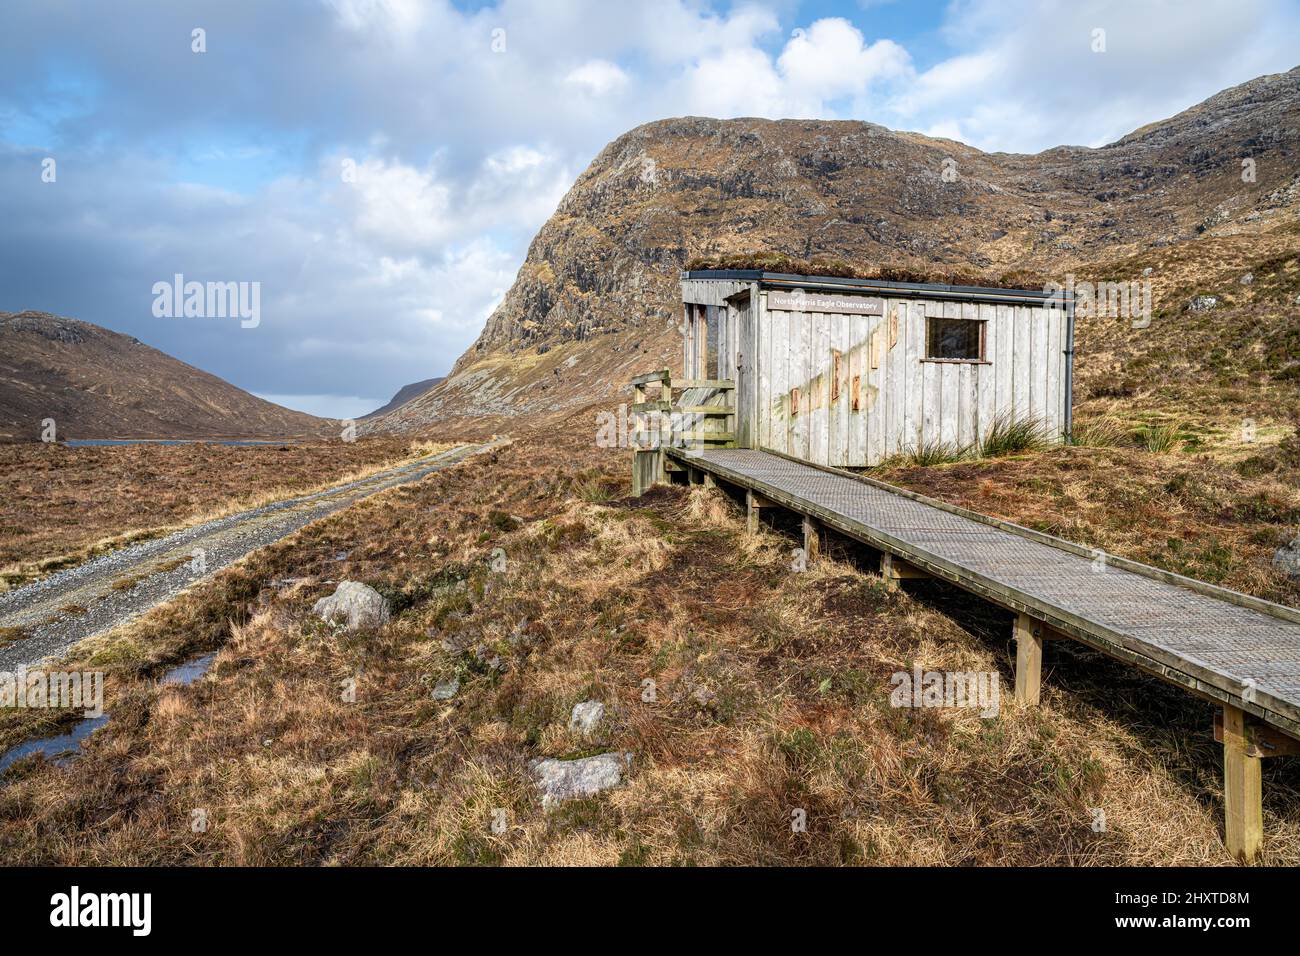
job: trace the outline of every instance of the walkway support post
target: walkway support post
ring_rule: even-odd
[[[821,547],[821,527],[819,522],[808,516],[804,516],[802,522],[804,556],[807,563],[810,564],[819,558]]]
[[[1240,708],[1224,704],[1222,716],[1222,737],[1224,760],[1224,800],[1226,845],[1229,852],[1241,862],[1251,863],[1259,853],[1263,837],[1261,760],[1249,735],[1248,717]]]
[[[746,503],[746,529],[748,534],[756,534],[760,528],[759,513],[760,509],[779,507],[776,503],[764,497],[751,489],[746,489],[745,497]]]
[[[905,580],[921,580],[929,577],[926,573],[888,552],[882,551],[880,555],[880,574],[886,587],[890,589],[897,587],[899,582]]]
[[[1026,614],[1018,613],[1014,625],[1014,635],[1016,643],[1015,698],[1018,703],[1036,707],[1040,701],[1043,630],[1042,625]]]
[[[637,449],[634,454],[632,481],[632,493],[633,497],[639,497],[656,484],[664,483],[664,457],[662,449],[657,448],[648,450]]]

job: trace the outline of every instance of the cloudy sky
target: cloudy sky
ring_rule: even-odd
[[[508,0],[496,3],[432,0],[5,0],[0,11],[0,311],[37,309],[85,319],[131,335],[262,396],[317,414],[348,418],[382,404],[401,384],[444,373],[473,340],[523,261],[529,240],[580,171],[609,140],[641,122],[678,115],[853,118],[960,139],[985,150],[1036,151],[1063,143],[1100,145],[1239,82],[1300,65],[1300,6],[1292,0],[986,0],[834,0],[710,3],[705,0]],[[156,316],[153,286],[180,273],[190,282],[260,282],[260,324],[245,329],[237,319]]]

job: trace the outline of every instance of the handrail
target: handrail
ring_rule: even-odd
[[[629,409],[629,415],[638,419],[632,431],[634,436],[651,435],[639,417],[650,414],[690,416],[696,419],[720,418],[725,419],[721,431],[711,432],[689,426],[671,429],[672,434],[683,441],[691,443],[697,448],[724,446],[734,446],[736,406],[726,396],[734,394],[735,381],[723,379],[683,379],[673,382],[670,370],[664,369],[635,376],[630,381],[634,394],[634,400]],[[694,388],[706,388],[721,392],[722,404],[676,404],[673,391],[683,392]],[[646,387],[655,384],[660,385],[659,400],[647,400]]]

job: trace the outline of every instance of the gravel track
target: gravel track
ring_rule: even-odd
[[[466,446],[384,470],[370,476],[307,495],[286,499],[214,520],[111,553],[0,596],[0,627],[21,627],[26,636],[0,648],[0,671],[11,671],[20,666],[32,667],[63,654],[78,642],[106,632],[141,615],[257,549],[280,540],[313,521],[336,512],[378,492],[415,481],[503,443],[499,441]],[[203,552],[203,570],[194,569],[192,559],[195,549]],[[71,606],[86,608],[85,612],[63,610]]]

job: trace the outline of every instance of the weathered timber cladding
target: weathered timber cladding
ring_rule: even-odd
[[[852,467],[874,465],[889,457],[935,443],[961,448],[979,441],[998,416],[1036,420],[1050,438],[1062,439],[1067,427],[1068,311],[1033,302],[982,301],[979,295],[928,298],[916,290],[907,295],[860,293],[807,294],[763,289],[762,284],[696,279],[682,281],[686,302],[722,302],[728,310],[725,368],[737,381],[737,446],[767,448],[819,464]],[[927,360],[927,317],[981,322],[982,361]],[[815,311],[811,306],[841,311]]]

